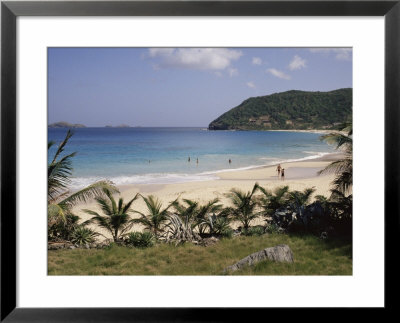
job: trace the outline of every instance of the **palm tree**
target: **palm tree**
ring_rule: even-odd
[[[329,201],[332,208],[333,217],[338,220],[347,220],[352,218],[352,194],[346,196],[340,191],[332,189],[331,192],[332,193],[330,198]]]
[[[82,210],[86,213],[95,216],[90,219],[90,222],[95,222],[101,227],[107,230],[112,236],[114,242],[120,241],[122,236],[128,232],[132,227],[134,223],[134,220],[130,218],[130,212],[134,212],[131,208],[132,203],[137,199],[139,194],[136,194],[136,196],[125,204],[124,203],[123,198],[119,198],[118,205],[112,195],[112,192],[106,188],[103,191],[106,197],[96,197],[95,199],[103,212],[104,216],[94,211],[86,209]]]
[[[321,140],[323,140],[328,143],[336,145],[336,149],[340,149],[344,153],[344,158],[333,162],[324,169],[319,172],[319,174],[334,172],[336,176],[333,182],[333,189],[340,192],[345,195],[351,193],[353,181],[352,183],[352,148],[353,144],[352,139],[352,122],[347,122],[349,123],[345,123],[339,128],[340,132],[331,133],[321,136]]]
[[[72,174],[72,157],[76,156],[76,152],[67,155],[61,156],[64,151],[66,145],[73,134],[71,130],[68,130],[65,138],[58,147],[52,160],[48,165],[48,209],[49,225],[53,224],[61,219],[65,222],[68,215],[72,215],[71,210],[73,206],[80,202],[85,202],[92,198],[103,196],[104,189],[108,189],[112,193],[118,192],[118,190],[111,181],[104,180],[96,182],[78,191],[71,194],[67,187],[71,182],[70,177]],[[52,141],[48,143],[48,149],[50,149],[55,143]]]
[[[183,223],[187,225],[189,224],[192,230],[197,226],[200,234],[204,235],[207,228],[211,234],[213,230],[213,221],[215,221],[215,213],[220,211],[222,209],[222,205],[218,204],[219,200],[217,197],[216,199],[209,201],[205,205],[201,205],[197,202],[187,199],[183,199],[184,204],[177,201],[173,204],[177,214],[181,219]]]
[[[176,211],[172,214],[167,215],[167,222],[165,226],[165,234],[164,236],[167,242],[174,241],[176,246],[181,243],[188,242],[199,241],[201,238],[194,230],[198,209],[198,202],[193,201],[188,199],[184,199],[182,204],[176,200],[172,203]]]
[[[244,229],[248,229],[252,220],[258,217],[258,213],[255,213],[255,209],[258,204],[253,197],[254,194],[259,188],[258,182],[257,184],[256,182],[252,190],[246,193],[241,191],[237,189],[232,189],[227,195],[230,199],[234,207],[228,209],[232,212],[233,216],[243,224]]]
[[[297,212],[300,216],[300,218],[303,214],[304,209],[309,203],[311,199],[312,194],[316,191],[314,187],[311,188],[307,188],[302,191],[292,191],[288,192],[289,196],[288,200],[292,207],[294,211],[298,211]]]
[[[258,187],[263,194],[260,198],[259,202],[261,206],[264,210],[264,215],[268,216],[272,216],[275,212],[277,210],[282,207],[287,205],[288,200],[288,196],[289,186],[281,186],[283,187],[278,187],[272,192],[262,187]]]
[[[134,221],[141,224],[145,226],[145,229],[153,233],[158,240],[160,235],[163,231],[163,226],[168,219],[169,212],[169,208],[174,205],[175,201],[169,204],[166,208],[162,209],[162,202],[157,198],[151,195],[147,197],[141,195],[147,207],[148,213],[149,214],[145,214],[138,211],[134,211],[141,216],[139,219],[135,219]]]
[[[198,202],[187,199],[183,199],[183,202],[187,205],[185,205],[177,200],[173,202],[173,205],[175,209],[175,213],[180,217],[183,222],[189,224],[193,228],[195,225],[194,221],[196,219],[199,208],[199,204]]]
[[[201,235],[204,234],[208,227],[208,230],[211,235],[216,229],[215,225],[218,221],[218,225],[222,223],[222,218],[224,218],[226,223],[230,222],[229,221],[227,212],[224,210],[222,205],[216,203],[219,203],[219,199],[215,198],[204,205],[200,206],[197,213],[197,219],[196,224],[198,228]]]

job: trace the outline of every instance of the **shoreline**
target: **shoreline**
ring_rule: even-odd
[[[207,131],[252,131],[273,132],[287,132],[308,133],[325,134],[332,133],[345,133],[343,132],[338,130],[332,129],[222,129],[216,130],[207,128]]]
[[[332,129],[331,130],[327,129],[288,129],[278,129],[276,130],[266,130],[264,131],[281,132],[293,132],[312,133],[318,133],[322,134],[333,133],[340,133],[340,131]]]
[[[266,166],[245,170],[222,172],[218,174],[218,179],[211,180],[163,184],[140,184],[118,185],[120,192],[116,197],[122,197],[125,202],[131,199],[138,193],[145,196],[153,195],[159,199],[164,207],[176,199],[189,199],[204,204],[217,197],[224,206],[231,206],[230,201],[226,195],[231,189],[235,188],[244,191],[250,191],[256,182],[263,187],[270,190],[283,186],[288,185],[290,190],[297,190],[301,191],[307,188],[315,187],[315,191],[312,198],[313,200],[316,195],[324,195],[328,197],[330,193],[330,184],[334,178],[334,174],[329,174],[317,175],[317,172],[325,167],[333,160],[340,158],[340,153],[326,155],[312,160],[281,163],[281,165],[285,170],[285,179],[278,178],[275,165]],[[88,203],[78,205],[73,208],[73,212],[80,217],[82,222],[92,217],[81,210],[88,209],[101,212],[100,208],[92,201]],[[140,197],[132,205],[133,209],[140,212],[147,213],[146,205]],[[109,237],[108,233],[92,223],[91,227],[107,237]],[[264,219],[255,219],[252,225],[257,225],[264,224]],[[142,231],[143,227],[138,224],[133,227],[132,231]],[[132,213],[132,218],[140,217],[136,214]],[[234,228],[239,224],[235,223],[231,226]]]
[[[336,152],[318,153],[320,155],[313,155],[294,159],[278,160],[272,161],[271,164],[253,165],[229,169],[229,168],[211,171],[205,171],[200,173],[188,174],[171,173],[159,174],[144,174],[132,175],[132,177],[155,176],[148,179],[150,183],[137,182],[125,183],[120,183],[114,179],[119,177],[118,176],[107,178],[88,178],[90,183],[100,180],[108,179],[114,182],[116,186],[121,187],[136,185],[163,185],[209,181],[222,179],[221,178],[220,174],[231,173],[261,169],[271,167],[275,167],[279,164],[289,164],[301,162],[324,161],[333,161],[343,157],[343,153],[339,151]],[[86,186],[86,185],[75,186],[71,191],[76,191]],[[120,176],[122,178],[128,178],[128,176]],[[176,178],[171,180],[171,176]],[[82,178],[78,177],[74,180]]]

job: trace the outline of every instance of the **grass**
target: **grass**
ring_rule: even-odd
[[[48,250],[48,275],[221,275],[224,268],[233,264],[251,253],[280,244],[288,244],[294,253],[294,263],[277,263],[269,261],[261,262],[254,266],[245,268],[234,275],[352,275],[352,243],[344,240],[335,240],[323,241],[313,236],[293,236],[282,234],[273,234],[269,235],[247,237],[243,236],[232,239],[224,239],[212,246],[204,247],[187,244],[176,247],[172,245],[160,244],[150,248],[142,249],[113,246],[107,249]]]

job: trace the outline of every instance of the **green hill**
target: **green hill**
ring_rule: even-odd
[[[352,88],[347,88],[326,92],[310,92],[293,90],[285,92],[270,95],[251,98],[244,101],[238,106],[233,108],[220,116],[209,124],[209,130],[267,130],[290,129],[330,129],[347,120],[352,119]]]

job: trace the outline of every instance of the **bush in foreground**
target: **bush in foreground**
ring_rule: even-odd
[[[126,240],[125,241],[128,246],[136,247],[139,248],[145,248],[152,247],[155,243],[155,236],[150,232],[145,232],[133,232],[129,233]]]
[[[246,229],[244,228],[242,231],[242,235],[249,236],[260,236],[264,234],[264,228],[260,226],[256,226],[254,227],[250,227]]]
[[[82,225],[76,227],[72,233],[71,236],[71,242],[75,244],[82,245],[84,245],[89,244],[95,242],[96,238],[99,234],[96,232]]]

